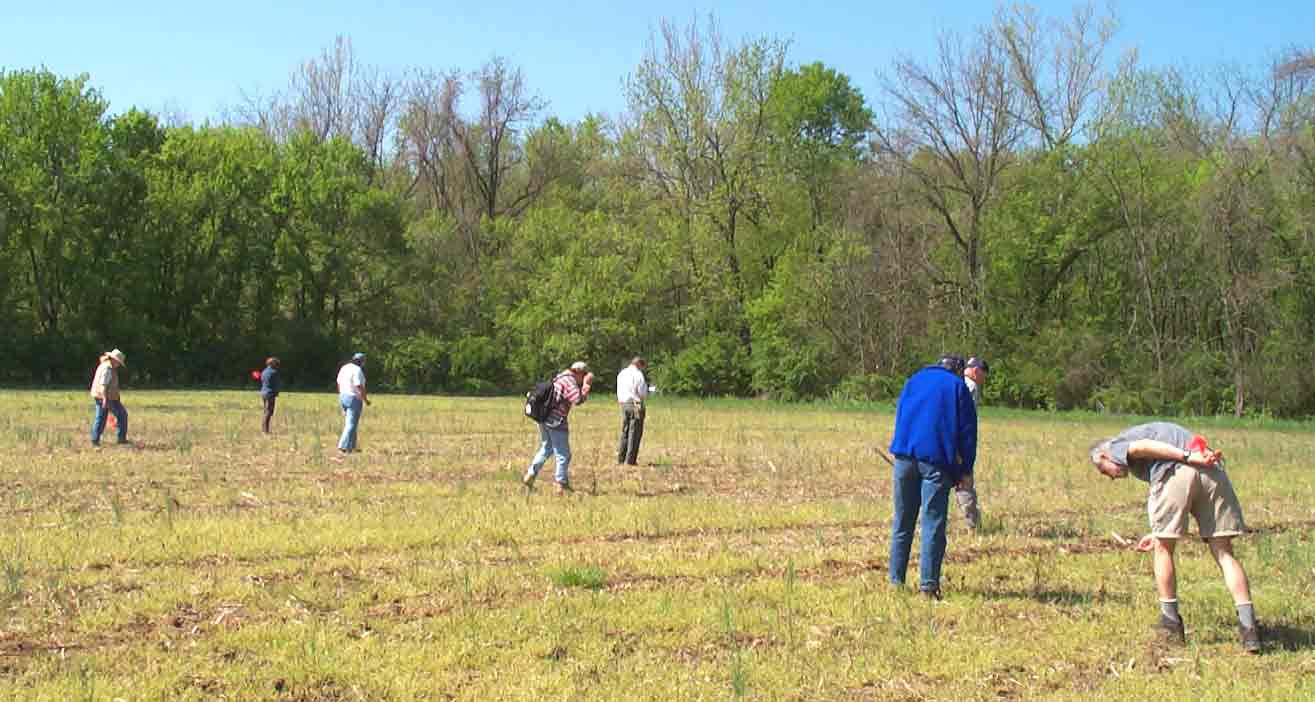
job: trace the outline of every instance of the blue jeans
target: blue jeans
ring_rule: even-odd
[[[540,447],[533,459],[527,473],[527,477],[536,477],[551,453],[556,457],[555,481],[560,484],[569,485],[569,477],[568,470],[571,459],[571,451],[569,443],[569,430],[560,428],[550,428],[540,422]]]
[[[340,403],[345,415],[345,425],[338,446],[339,451],[350,452],[356,450],[357,438],[357,431],[361,415],[363,411],[363,404],[360,398],[354,394],[340,394]]]
[[[97,399],[94,402],[94,415],[90,436],[92,444],[99,444],[106,422],[108,413],[113,413],[117,423],[117,441],[121,443],[127,442],[128,414],[123,404],[118,400],[112,400],[104,401]]]
[[[952,483],[941,466],[921,462],[908,457],[896,456],[893,471],[894,520],[890,554],[889,575],[891,583],[902,585],[905,580],[916,521],[921,511],[920,588],[924,591],[939,591],[941,569],[946,547],[946,531],[948,498]]]

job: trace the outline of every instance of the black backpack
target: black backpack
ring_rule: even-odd
[[[552,380],[546,380],[538,383],[526,393],[526,401],[524,409],[525,416],[540,424],[548,418],[555,400],[555,385]]]

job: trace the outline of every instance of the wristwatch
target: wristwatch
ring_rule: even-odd
[[[1184,449],[1183,452],[1182,462],[1185,464],[1188,462],[1192,451]]]

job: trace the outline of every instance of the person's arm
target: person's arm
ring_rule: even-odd
[[[961,384],[957,396],[959,408],[960,424],[958,435],[959,440],[958,451],[961,462],[962,475],[958,483],[960,487],[966,489],[972,485],[973,474],[976,458],[978,421],[975,404],[966,386]]]
[[[593,372],[588,372],[584,377],[582,386],[580,392],[580,396],[577,404],[580,404],[586,401],[590,393],[594,376]]]
[[[1127,453],[1129,460],[1146,461],[1174,461],[1197,467],[1209,467],[1217,464],[1223,456],[1222,452],[1209,449],[1202,451],[1193,451],[1153,439],[1140,439],[1130,443]]]
[[[365,382],[364,373],[360,372],[357,377],[357,383],[354,388],[358,396],[366,406],[370,404],[367,394]]]

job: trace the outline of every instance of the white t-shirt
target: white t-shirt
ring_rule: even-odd
[[[975,405],[980,405],[980,398],[981,390],[977,383],[970,378],[964,377],[964,381],[970,393]]]
[[[633,364],[624,368],[617,376],[617,401],[622,404],[632,401],[641,401],[645,399],[648,393],[646,381],[642,371]]]
[[[356,387],[365,387],[366,383],[363,370],[357,363],[349,362],[340,367],[337,377],[338,393],[348,395],[356,395]]]

